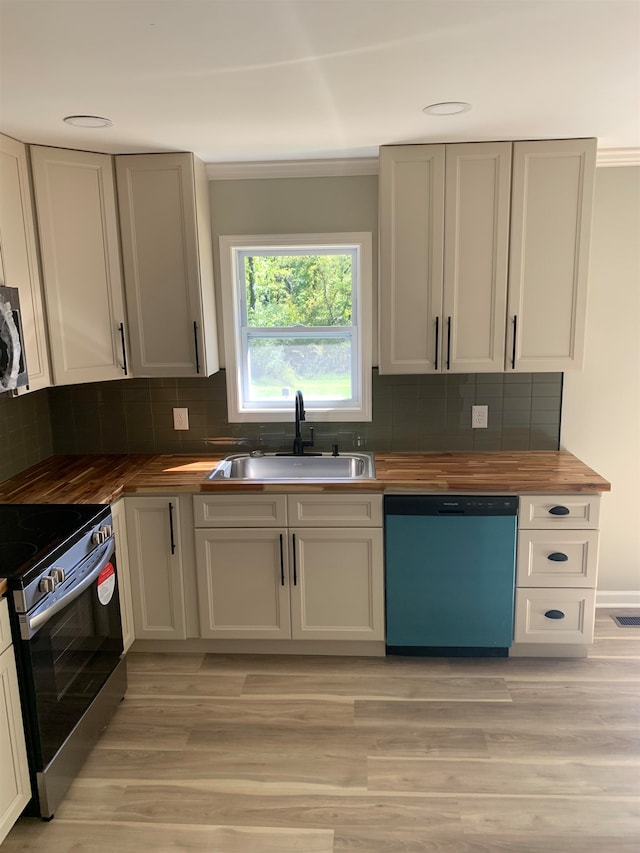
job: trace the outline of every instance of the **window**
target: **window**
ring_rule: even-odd
[[[228,405],[229,421],[285,421],[293,410],[295,392],[301,389],[309,415],[316,420],[371,420],[371,236],[367,233],[220,237]]]

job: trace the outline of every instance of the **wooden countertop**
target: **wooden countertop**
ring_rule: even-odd
[[[567,451],[516,451],[510,452],[426,453],[375,453],[377,479],[344,483],[254,483],[204,480],[207,474],[221,458],[221,454],[187,455],[100,455],[54,456],[0,484],[0,503],[109,503],[124,494],[155,494],[182,492],[219,492],[256,491],[281,492],[304,491],[460,492],[529,493],[593,493],[610,491],[610,483]]]

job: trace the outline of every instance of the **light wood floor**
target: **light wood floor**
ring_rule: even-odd
[[[354,851],[365,853],[634,853],[640,852],[640,628],[618,628],[606,612],[598,611],[596,642],[589,660],[388,659],[130,654],[128,695],[50,824],[22,818],[2,846],[2,852],[89,853],[270,853]]]

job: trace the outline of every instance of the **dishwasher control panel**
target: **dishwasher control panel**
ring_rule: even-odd
[[[517,515],[518,507],[518,496],[474,496],[458,495],[444,496],[422,495],[390,495],[385,497],[384,509],[386,515],[439,515],[508,516]]]

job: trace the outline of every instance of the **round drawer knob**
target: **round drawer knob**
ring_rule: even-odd
[[[544,614],[546,618],[556,620],[560,620],[565,618],[565,613],[559,610],[552,609],[548,611]]]

